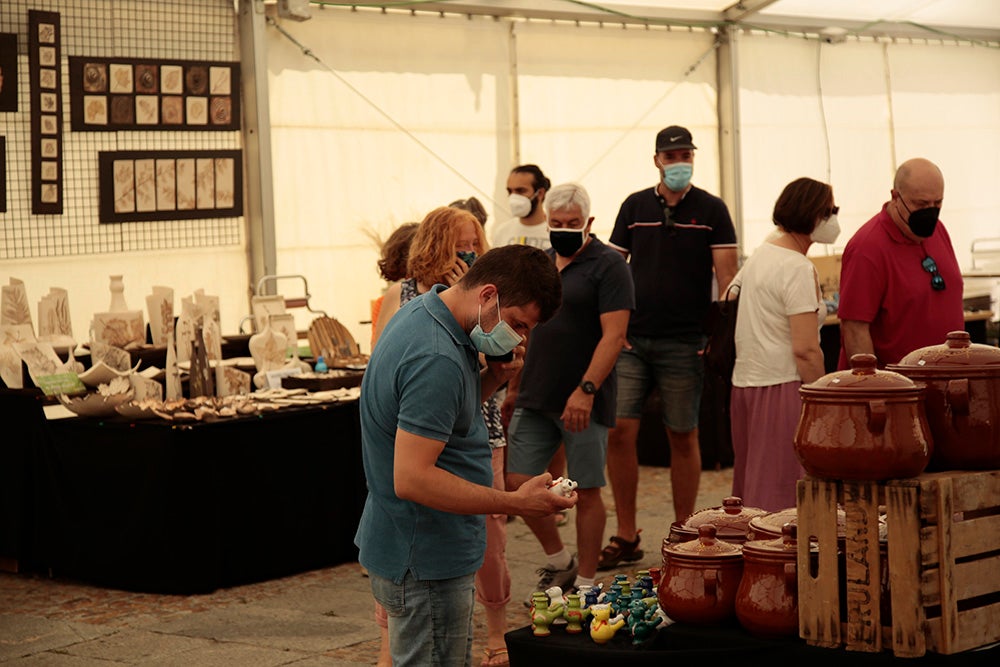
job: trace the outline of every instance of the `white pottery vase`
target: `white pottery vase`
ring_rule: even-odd
[[[111,301],[108,312],[123,312],[128,310],[124,295],[123,275],[110,275],[110,281]]]

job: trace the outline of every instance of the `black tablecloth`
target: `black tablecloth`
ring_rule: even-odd
[[[302,408],[286,408],[265,414],[182,426],[163,420],[136,421],[71,418],[46,422],[44,441],[25,444],[34,481],[30,507],[19,510],[20,522],[31,522],[32,548],[27,553],[20,539],[20,556],[27,562],[62,576],[124,589],[161,593],[199,593],[355,560],[358,552],[352,541],[366,494],[360,449],[360,431],[357,402]]]
[[[775,640],[755,638],[734,622],[723,626],[700,626],[678,623],[659,630],[654,637],[637,646],[633,646],[630,637],[621,629],[608,644],[596,644],[587,633],[573,635],[565,633],[565,626],[554,626],[549,637],[535,637],[530,626],[506,633],[506,641],[512,667],[535,667],[539,665],[571,665],[575,667],[620,665],[627,667],[642,665],[808,665],[812,667],[849,664],[854,666],[898,664],[919,667],[926,665],[1000,665],[1000,647],[948,656],[929,653],[920,658],[897,658],[887,651],[876,654],[810,646],[798,638]]]

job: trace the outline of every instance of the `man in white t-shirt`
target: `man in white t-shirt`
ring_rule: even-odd
[[[492,247],[497,247],[514,244],[529,245],[548,250],[550,244],[543,204],[545,195],[551,186],[550,181],[536,164],[526,164],[515,167],[508,176],[507,185],[510,212],[514,217],[495,226],[491,238]]]

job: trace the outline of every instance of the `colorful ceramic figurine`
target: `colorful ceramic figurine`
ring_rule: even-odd
[[[584,594],[584,607],[588,608],[598,603],[599,597],[602,593],[600,585],[590,586]]]
[[[636,645],[641,643],[653,634],[657,626],[664,620],[656,614],[657,607],[655,603],[651,606],[641,599],[634,597],[629,606],[628,626],[633,638],[632,643]]]
[[[567,594],[567,603],[563,612],[563,616],[567,623],[566,632],[572,634],[577,634],[582,632],[589,619],[591,609],[585,608],[581,605],[581,598],[579,594]]]
[[[611,606],[608,604],[597,604],[591,606],[589,609],[592,615],[590,627],[590,634],[593,641],[599,644],[604,644],[610,641],[618,630],[625,625],[625,619],[620,615],[611,618]]]
[[[551,634],[550,627],[554,620],[563,616],[564,605],[561,599],[555,600],[550,603],[547,595],[542,592],[534,592],[531,610],[531,618],[534,636],[544,637]]]

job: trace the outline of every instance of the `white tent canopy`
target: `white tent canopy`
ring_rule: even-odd
[[[694,182],[726,198],[737,222],[742,250],[748,255],[769,232],[772,203],[786,182],[803,175],[832,183],[844,231],[836,247],[816,248],[817,255],[836,251],[887,200],[895,167],[908,157],[925,156],[940,165],[947,179],[943,218],[965,267],[973,239],[1000,235],[995,219],[1000,177],[1000,3],[960,2],[807,3],[838,16],[805,14],[805,1],[743,2],[760,8],[736,29],[725,23],[726,5],[716,2],[604,3],[630,15],[611,20],[584,19],[595,5],[565,2],[501,2],[409,3],[406,11],[310,6],[308,21],[277,20],[267,35],[278,273],[305,273],[325,308],[349,326],[359,341],[367,341],[368,303],[382,287],[375,270],[376,248],[365,230],[385,236],[397,223],[421,219],[430,208],[473,194],[485,202],[493,223],[507,218],[505,184],[508,170],[517,163],[537,163],[554,182],[580,181],[594,201],[595,231],[606,240],[621,201],[632,191],[654,184],[653,139],[658,129],[674,123],[689,127],[698,146]],[[876,4],[884,13],[874,19],[867,6]]]
[[[92,313],[105,310],[108,274],[125,274],[126,294],[134,308],[155,284],[172,286],[178,299],[200,288],[220,298],[223,334],[236,332],[262,274],[304,275],[311,293],[310,305],[340,319],[367,351],[371,302],[385,286],[376,273],[376,246],[369,233],[385,236],[400,222],[420,219],[433,207],[475,194],[488,206],[491,226],[507,217],[505,178],[514,164],[536,162],[554,182],[579,180],[592,194],[596,233],[607,239],[620,203],[630,192],[654,184],[653,137],[666,124],[686,124],[698,145],[694,182],[724,197],[734,214],[744,255],[751,253],[769,232],[771,207],[782,187],[794,177],[809,176],[832,183],[845,231],[836,245],[813,250],[833,253],[887,200],[894,168],[918,154],[938,162],[947,178],[943,218],[964,268],[970,266],[972,240],[1000,236],[995,220],[1000,200],[1000,2],[977,0],[657,0],[509,0],[401,1],[358,5],[287,0],[307,21],[282,17],[276,0],[171,0],[122,10],[119,3],[62,3],[66,26],[94,25],[92,14],[120,16],[92,30],[103,52],[150,58],[176,57],[181,47],[209,61],[239,57],[243,77],[242,134],[182,136],[125,132],[101,136],[120,150],[199,146],[208,137],[245,149],[245,214],[221,236],[204,236],[198,221],[102,225],[97,218],[97,173],[88,167],[98,134],[67,132],[64,153],[80,167],[66,183],[66,215],[31,215],[28,108],[0,118],[7,141],[8,212],[0,214],[7,275],[25,281],[33,305],[50,286],[72,287],[73,331],[85,340]],[[21,31],[31,0],[0,2],[0,32]],[[210,39],[175,33],[177,16],[196,17]],[[27,39],[19,43],[19,66],[27,82]],[[66,54],[95,53],[82,43],[72,43]],[[160,243],[154,237],[167,229],[181,240]],[[280,284],[293,297],[299,296],[297,281]],[[145,29],[155,38],[129,41]]]

